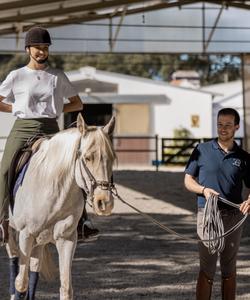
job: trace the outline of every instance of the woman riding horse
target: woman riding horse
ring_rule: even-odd
[[[27,33],[25,39],[25,49],[29,56],[29,62],[26,66],[11,72],[0,86],[0,111],[11,113],[18,118],[17,119],[7,140],[1,164],[0,179],[0,244],[6,243],[8,239],[8,211],[10,200],[10,193],[7,184],[8,173],[12,159],[14,154],[25,145],[27,141],[35,136],[50,135],[56,133],[59,129],[56,119],[64,112],[82,111],[83,105],[75,89],[66,76],[61,70],[55,69],[48,66],[47,62],[49,55],[49,47],[51,44],[51,38],[49,32],[45,29],[41,27],[33,27]],[[85,235],[90,235],[97,234],[98,230],[90,227],[91,223],[83,224]],[[64,104],[64,98],[68,99],[70,103]],[[82,218],[87,219],[86,211]],[[79,232],[82,232],[81,227]]]
[[[46,29],[37,26],[30,29],[27,33],[25,39],[25,49],[29,57],[29,61],[27,65],[11,72],[0,86],[0,111],[4,112],[11,113],[17,118],[7,140],[1,163],[0,178],[0,244],[3,245],[8,241],[8,214],[10,199],[10,192],[7,183],[8,175],[12,159],[15,153],[22,148],[29,140],[35,136],[47,136],[55,134],[59,131],[57,119],[63,112],[81,111],[84,107],[75,89],[66,76],[63,71],[50,67],[47,63],[51,41],[50,33]],[[88,229],[88,234],[95,234],[98,230],[89,228],[84,223],[84,229]],[[64,104],[64,98],[68,99],[69,103]]]

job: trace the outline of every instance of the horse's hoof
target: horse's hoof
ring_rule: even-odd
[[[15,295],[14,300],[20,300],[24,299],[22,300],[26,299],[26,296],[27,292],[21,292],[23,293],[16,291]]]
[[[22,282],[24,281],[20,279],[22,278],[18,275],[16,278],[15,283],[16,293],[23,294],[21,293],[26,293],[26,292],[28,289],[28,281]]]

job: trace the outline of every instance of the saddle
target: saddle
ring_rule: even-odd
[[[7,180],[10,197],[10,206],[12,211],[13,211],[14,203],[15,192],[14,191],[17,180],[22,172],[23,168],[26,171],[28,163],[32,156],[39,148],[41,144],[46,138],[43,137],[36,140],[31,141],[22,148],[15,152],[13,156],[12,160],[8,174],[8,180]],[[23,172],[22,177],[23,180],[23,178],[25,174],[25,172]],[[22,180],[21,180],[20,184],[18,186],[22,183]]]

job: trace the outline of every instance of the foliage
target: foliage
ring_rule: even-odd
[[[19,68],[23,66],[28,62],[27,57],[26,55],[16,54],[14,55],[0,55],[0,66],[1,64],[0,73],[0,82],[1,80],[2,82],[9,72],[15,69]]]
[[[174,138],[191,138],[192,134],[188,129],[183,127],[178,127],[180,128],[175,128],[174,131]]]
[[[177,138],[181,140],[171,140],[169,144],[165,144],[164,155],[165,153],[165,158],[170,159],[172,155],[181,154],[176,156],[171,159],[170,163],[185,164],[187,161],[187,157],[190,156],[191,152],[192,149],[188,148],[186,150],[182,150],[190,144],[190,141],[184,140],[187,138],[191,138],[192,136],[191,132],[186,128],[182,127],[174,129],[174,138]]]
[[[239,79],[241,76],[241,61],[239,56],[231,55],[214,55],[206,56],[202,55],[170,54],[98,54],[96,55],[51,55],[49,59],[51,66],[59,68],[68,71],[78,69],[85,66],[92,66],[98,69],[108,71],[154,79],[165,81],[169,81],[171,74],[177,70],[195,70],[199,72],[201,79],[201,84],[205,85],[217,83]],[[10,71],[19,67],[27,63],[27,55],[16,54],[14,55],[0,55],[0,62],[1,66],[0,71],[0,81],[2,81]]]

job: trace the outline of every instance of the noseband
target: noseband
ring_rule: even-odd
[[[87,182],[85,185],[84,191],[86,192],[88,199],[92,200],[91,201],[91,203],[93,203],[94,195],[94,191],[98,188],[100,188],[102,190],[108,191],[112,193],[114,186],[113,182],[109,181],[100,180],[96,180],[95,178],[87,166],[85,162],[81,157],[81,153],[82,152],[78,151],[78,158],[77,158],[80,164],[80,170],[81,174],[85,181],[86,182],[82,172],[82,168],[84,169],[90,183],[90,188],[88,188]]]

